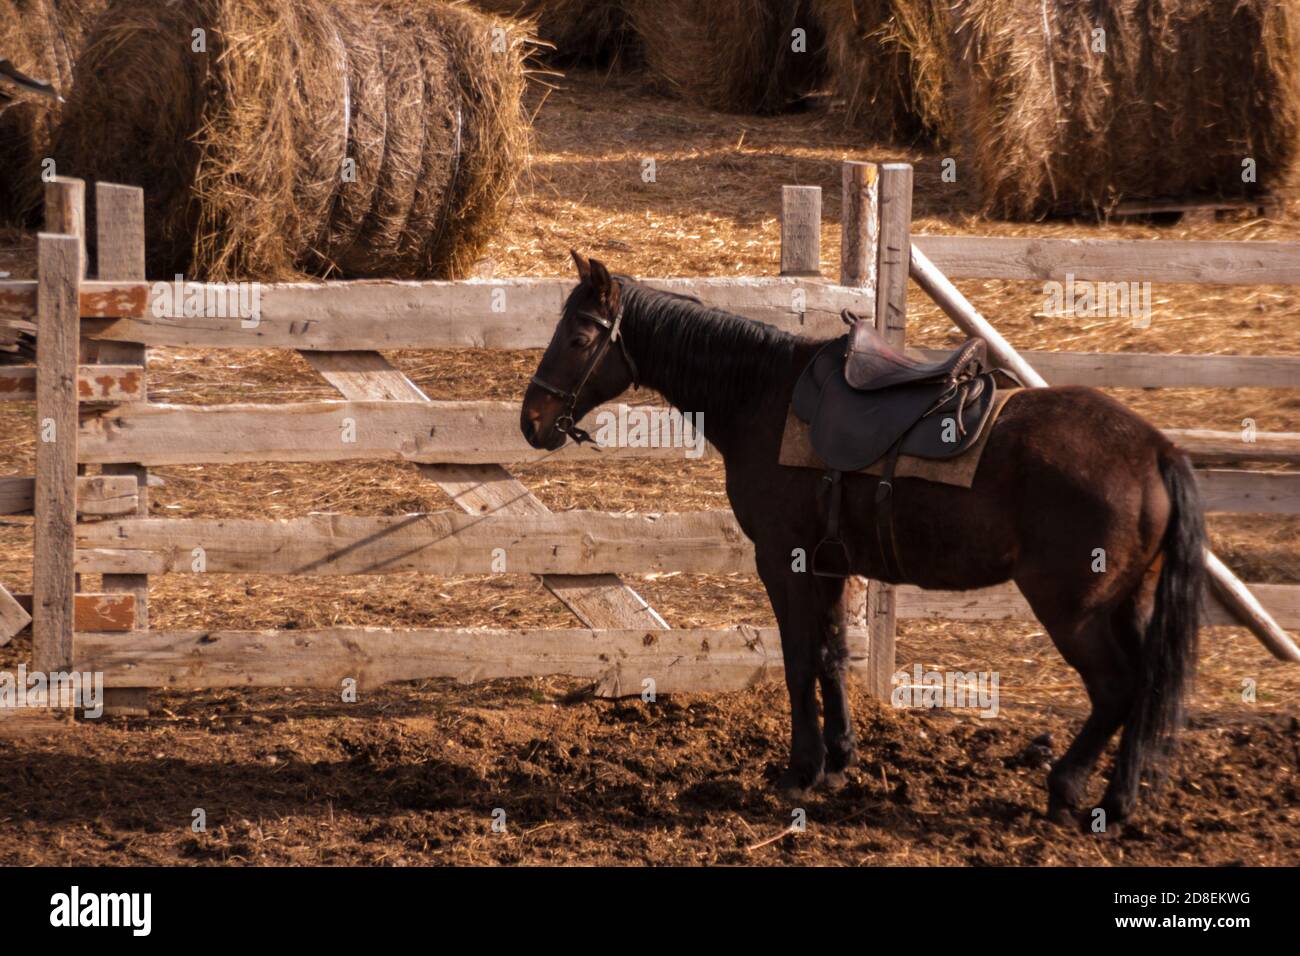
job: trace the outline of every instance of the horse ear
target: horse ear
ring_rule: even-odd
[[[589,281],[591,276],[591,264],[589,260],[574,249],[570,249],[570,254],[577,270],[581,282],[585,283]]]
[[[612,315],[618,311],[618,306],[621,295],[621,286],[614,281],[607,268],[601,261],[592,258],[590,262],[591,272],[591,285],[598,295],[600,300],[607,308],[608,312]]]

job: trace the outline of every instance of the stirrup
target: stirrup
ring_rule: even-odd
[[[846,578],[852,574],[848,550],[843,541],[837,537],[824,537],[815,548],[811,561],[811,570],[814,575],[823,577]]]

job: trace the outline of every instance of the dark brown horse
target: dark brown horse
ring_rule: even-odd
[[[1061,653],[1081,675],[1093,707],[1081,730],[1048,776],[1049,815],[1065,820],[1084,809],[1086,781],[1110,738],[1123,727],[1115,767],[1101,805],[1112,822],[1132,812],[1144,772],[1155,767],[1181,717],[1183,696],[1194,672],[1203,564],[1204,522],[1190,465],[1155,427],[1093,388],[1063,387],[1023,391],[1011,397],[993,426],[971,489],[897,478],[893,518],[904,582],[932,589],[972,589],[1014,581]],[[657,390],[677,409],[702,415],[703,432],[725,461],[727,490],[736,519],[754,545],[758,570],[778,620],[792,715],[791,755],[779,786],[793,797],[821,783],[839,785],[857,753],[845,689],[846,629],[836,610],[844,582],[798,570],[792,554],[811,554],[824,531],[826,499],[819,471],[778,465],[778,454],[794,382],[821,344],[642,285],[573,253],[581,281],[572,293],[523,403],[520,428],[531,446],[550,450],[584,434],[576,425],[588,411],[636,384]],[[890,581],[874,546],[875,477],[845,475],[841,529],[855,574]],[[824,715],[819,729],[816,692],[820,684]]]

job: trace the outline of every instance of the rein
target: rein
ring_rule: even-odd
[[[574,414],[580,393],[596,370],[613,344],[617,343],[630,374],[633,386],[637,385],[638,375],[637,367],[628,351],[620,329],[623,316],[623,306],[621,301],[614,319],[610,320],[590,312],[580,313],[581,317],[593,322],[609,333],[601,338],[600,344],[586,364],[575,386],[567,391],[542,379],[539,374],[532,377],[531,383],[565,402],[561,415],[556,419],[555,427],[578,444],[595,443],[588,432],[576,426]]]

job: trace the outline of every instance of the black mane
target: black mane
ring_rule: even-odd
[[[705,305],[692,297],[653,289],[625,276],[616,276],[622,285],[623,327],[630,353],[634,356],[644,384],[660,391],[672,404],[685,411],[737,409],[751,404],[777,376],[788,376],[797,337],[771,326]]]

